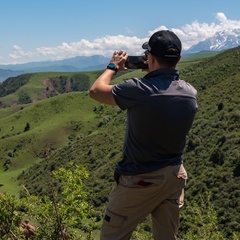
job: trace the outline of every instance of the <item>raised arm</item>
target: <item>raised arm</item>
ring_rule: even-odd
[[[105,70],[96,80],[91,87],[89,93],[90,97],[99,102],[111,105],[116,105],[112,92],[112,86],[110,83],[115,74],[119,71],[124,70],[128,70],[124,66],[126,60],[128,56],[128,54],[124,51],[120,50],[119,52],[115,51],[111,59],[109,64]]]

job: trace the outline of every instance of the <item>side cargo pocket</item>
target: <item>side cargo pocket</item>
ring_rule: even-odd
[[[121,227],[123,225],[124,221],[128,220],[127,219],[127,216],[123,216],[115,213],[111,211],[108,209],[107,208],[105,214],[104,219],[105,221],[109,223],[107,224],[113,227]]]

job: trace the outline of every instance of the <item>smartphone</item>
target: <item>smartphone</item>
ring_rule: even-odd
[[[128,57],[125,63],[125,67],[127,67],[129,69],[147,69],[148,67],[148,65],[143,62],[147,60],[148,59],[144,56],[128,56]]]

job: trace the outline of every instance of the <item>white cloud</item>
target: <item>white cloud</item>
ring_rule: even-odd
[[[13,48],[13,52],[9,54],[10,58],[15,59],[19,59],[23,57],[32,57],[34,54],[31,52],[24,52],[20,46],[16,45],[14,45]]]
[[[116,36],[107,36],[100,38],[95,39],[91,42],[85,39],[80,40],[82,41],[67,43],[65,42],[58,46],[54,48],[42,47],[36,49],[37,53],[40,55],[48,56],[56,59],[56,57],[59,59],[79,55],[84,56],[97,55],[101,55],[108,56],[112,55],[113,51],[120,49],[124,49],[130,53],[135,53],[135,51],[142,52],[141,47],[143,40],[136,37],[131,37],[120,35]],[[144,40],[147,41],[147,39]]]
[[[227,18],[224,14],[224,13],[219,12],[221,13],[217,13],[216,19],[220,21],[219,29],[222,30],[232,30],[238,28],[240,28],[240,21],[238,20],[231,20],[227,19]]]
[[[186,24],[185,26],[180,29],[170,29],[173,31],[178,35],[181,40],[183,44],[183,49],[187,49],[193,45],[198,43],[199,42],[211,37],[215,35],[216,32],[225,30],[230,31],[234,29],[240,28],[240,20],[228,20],[224,13],[220,12],[216,14],[216,21],[217,19],[218,23],[213,22],[209,24],[207,23],[199,23],[197,20],[190,24]]]
[[[32,51],[25,52],[20,46],[15,45],[11,54],[9,54],[9,60],[17,60],[17,58],[19,62],[24,62],[55,59],[62,59],[77,56],[86,56],[97,55],[112,56],[113,51],[121,49],[125,50],[132,55],[136,54],[140,54],[144,51],[141,48],[142,43],[148,40],[149,36],[153,34],[156,31],[160,30],[167,29],[167,26],[160,26],[157,28],[149,31],[147,37],[142,39],[137,37],[132,37],[120,35],[116,36],[105,36],[101,38],[97,38],[92,41],[86,40],[88,39],[83,39],[78,42],[69,42],[71,43],[64,42],[60,45],[55,47],[40,47]],[[175,28],[169,29],[176,33],[181,40],[183,45],[183,49],[187,49],[193,45],[214,35],[217,31],[230,30],[240,28],[240,20],[231,20],[226,17],[224,13],[220,12],[216,14],[216,21],[211,23],[201,23],[197,20],[180,28]]]
[[[227,21],[227,18],[224,13],[220,12],[218,13],[217,14],[216,18],[221,22]]]

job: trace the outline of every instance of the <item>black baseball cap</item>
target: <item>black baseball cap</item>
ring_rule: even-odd
[[[148,42],[145,42],[142,46],[142,48],[147,50],[152,54],[156,56],[172,58],[176,58],[180,56],[181,52],[182,46],[180,39],[178,38],[176,34],[171,31],[167,30],[162,30],[154,33],[150,38]]]

